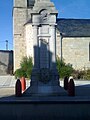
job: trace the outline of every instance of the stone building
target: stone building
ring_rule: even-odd
[[[61,19],[57,18],[57,22],[56,29],[57,30],[56,35],[56,54],[62,59],[64,59],[67,64],[70,63],[76,69],[85,69],[90,67],[90,20],[71,19]],[[38,12],[39,14],[41,10],[47,10],[45,9],[47,8],[49,12],[49,10],[52,6],[52,13],[53,15],[54,4],[48,0],[14,0],[13,11],[13,28],[14,46],[14,71],[19,68],[20,64],[20,60],[21,61],[23,56],[30,56],[33,58],[34,55],[33,50],[33,44],[35,36],[35,34],[33,34],[32,14],[33,10],[35,13],[36,5],[37,7],[39,11]],[[42,18],[44,16],[44,17],[46,20],[45,16],[46,14],[42,14]],[[50,31],[48,28],[46,32],[49,31]],[[48,17],[50,15],[52,15],[48,13]],[[43,27],[43,29],[47,29],[46,28]],[[39,5],[37,6],[37,3]],[[43,31],[45,30],[40,30]],[[41,22],[40,20],[39,22]],[[40,27],[39,25],[38,27]],[[53,19],[52,20],[53,22]]]
[[[12,51],[6,50],[0,50],[0,75],[4,75],[11,74],[12,76],[13,72],[13,51],[11,50]]]
[[[57,25],[58,35],[57,39],[58,39],[57,41],[61,40],[60,41],[60,46],[57,45],[58,49],[60,53],[59,52],[60,57],[62,57],[65,61],[67,63],[73,64],[71,65],[76,69],[80,70],[85,69],[90,69],[90,19],[57,19]]]

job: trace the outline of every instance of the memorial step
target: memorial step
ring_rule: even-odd
[[[36,86],[38,87],[34,86],[29,87],[26,91],[25,91],[23,95],[26,96],[67,96],[67,91],[63,90],[65,89],[60,86]]]

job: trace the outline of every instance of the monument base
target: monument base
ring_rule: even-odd
[[[38,87],[34,86],[31,86],[22,94],[27,97],[32,96],[67,96],[67,92],[60,86],[36,86]]]
[[[34,69],[32,73],[31,81],[30,86],[24,93],[25,96],[60,96],[58,95],[62,96],[66,96],[65,95],[67,96],[67,92],[60,86],[59,78],[57,70],[40,69]]]

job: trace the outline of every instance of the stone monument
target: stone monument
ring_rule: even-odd
[[[56,18],[58,13],[54,6],[54,4],[49,0],[36,0],[35,4],[34,5],[33,10],[31,14],[32,18],[33,34],[33,42],[34,66],[32,73],[31,81],[30,86],[26,92],[25,91],[26,95],[41,95],[39,96],[46,95],[59,95],[61,92],[62,91],[60,86],[58,73],[56,67]]]

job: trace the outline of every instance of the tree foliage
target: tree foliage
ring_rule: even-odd
[[[73,72],[73,68],[72,68],[71,64],[66,64],[63,59],[62,61],[58,56],[56,62],[58,72],[60,77],[60,78],[64,78],[65,76],[69,77],[72,73]]]
[[[23,77],[30,78],[31,76],[32,69],[33,67],[32,58],[31,57],[27,58],[29,57],[24,57],[21,62],[20,65],[20,69],[17,69],[15,72],[15,77],[19,77],[19,78],[23,76]]]

